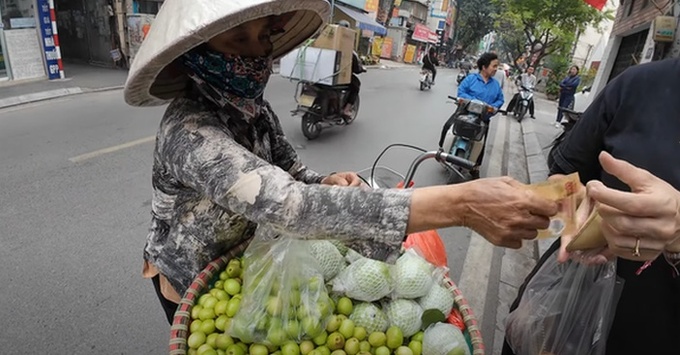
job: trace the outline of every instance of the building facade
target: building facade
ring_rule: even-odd
[[[620,0],[617,12],[605,53],[599,66],[598,72],[592,89],[594,93],[601,91],[604,86],[629,67],[639,64],[661,59],[680,56],[680,39],[678,35],[678,20],[680,13],[680,3],[673,0]],[[662,30],[659,26],[655,24],[660,17],[664,17],[671,22],[671,27],[665,30],[667,36],[660,36],[656,33]]]
[[[69,63],[83,63],[107,67],[127,67],[126,53],[127,49],[124,0],[0,0],[0,81],[16,81],[45,78],[50,79],[64,79]]]

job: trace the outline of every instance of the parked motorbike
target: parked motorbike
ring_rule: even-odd
[[[529,86],[519,85],[520,89],[518,95],[518,99],[513,109],[513,113],[519,123],[522,121],[526,115],[530,107],[533,103],[534,91],[534,86]]]
[[[561,107],[557,109],[563,112],[563,117],[560,123],[561,123],[565,132],[569,132],[580,119],[584,113],[575,111],[573,109]]]
[[[460,85],[462,81],[466,78],[469,73],[470,72],[466,69],[461,69],[457,76],[457,84]]]
[[[348,118],[343,117],[343,113],[346,100],[349,93],[349,85],[335,86],[322,85],[307,81],[299,81],[296,87],[295,96],[297,104],[296,109],[292,111],[293,117],[302,113],[301,127],[303,135],[310,140],[318,138],[323,129],[329,128],[335,126],[343,126],[351,124],[357,117],[360,106],[360,99],[358,96],[353,108],[353,116]]]
[[[403,187],[408,188],[413,187],[413,180],[420,164],[427,160],[433,159],[442,164],[446,164],[467,169],[471,169],[476,165],[472,162],[446,153],[441,150],[435,151],[427,151],[421,148],[404,144],[391,144],[382,151],[378,156],[371,167],[358,172],[359,177],[368,185],[373,188],[386,188]],[[397,147],[407,148],[421,153],[411,164],[405,176],[398,172],[388,167],[378,165],[381,158],[391,149]]]
[[[430,89],[432,87],[433,83],[433,72],[427,69],[422,69],[420,75],[420,90],[422,91],[426,89]]]
[[[471,100],[449,96],[447,97],[455,101],[458,106],[457,110],[447,121],[442,129],[439,146],[443,152],[468,161],[476,162],[480,155],[484,146],[486,134],[488,130],[489,122],[488,118],[496,112],[495,108],[479,100]],[[465,181],[475,179],[471,172],[472,168],[461,168],[460,165],[443,164],[444,167],[452,173],[448,183],[456,182],[460,180]]]

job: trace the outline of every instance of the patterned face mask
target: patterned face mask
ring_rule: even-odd
[[[191,71],[187,74],[198,84],[200,90],[219,105],[231,104],[251,117],[259,113],[258,99],[262,96],[270,77],[272,60],[271,56],[255,57],[246,57],[223,54],[204,47],[199,50],[190,51],[182,56],[181,60],[185,67]]]

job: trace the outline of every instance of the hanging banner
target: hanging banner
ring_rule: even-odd
[[[40,26],[40,32],[43,50],[44,51],[48,78],[52,80],[61,78],[61,72],[59,64],[59,54],[57,50],[54,35],[49,2],[48,0],[37,0],[38,12],[38,19]]]

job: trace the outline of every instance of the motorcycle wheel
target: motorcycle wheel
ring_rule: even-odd
[[[318,138],[321,133],[322,128],[315,116],[309,113],[305,113],[302,118],[301,123],[301,129],[303,134],[308,140],[312,140]]]
[[[517,116],[519,117],[517,119],[519,123],[520,122],[523,120],[526,115],[527,111],[527,107],[526,106],[522,106],[524,107],[521,107],[519,112]]]
[[[360,106],[360,98],[361,97],[357,96],[356,100],[353,106],[353,114],[350,118],[350,119],[345,120],[345,122],[347,125],[352,124],[355,120],[357,118]]]

